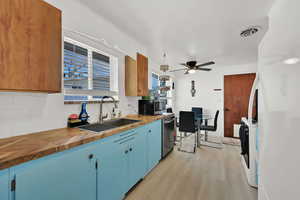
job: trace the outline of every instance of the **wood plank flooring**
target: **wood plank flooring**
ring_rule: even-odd
[[[196,154],[191,154],[180,152],[176,149],[153,170],[142,182],[138,184],[134,190],[127,195],[126,200],[257,200],[257,190],[249,186],[243,171],[242,170],[239,153],[239,147],[235,146],[226,145],[222,150],[205,147],[198,149]]]

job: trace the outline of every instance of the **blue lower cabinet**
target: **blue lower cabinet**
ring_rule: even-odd
[[[70,150],[53,155],[15,167],[11,168],[10,175],[11,175],[10,179],[15,181],[16,185],[15,189],[11,194],[11,200],[68,200],[66,199],[75,200],[96,200],[96,161],[93,154],[93,147],[90,146],[85,148],[81,147],[80,149],[76,148],[70,152]]]
[[[146,150],[146,134],[143,127],[137,129],[137,134],[134,139],[130,142],[129,147],[128,163],[129,169],[128,173],[129,177],[128,179],[129,181],[129,186],[131,187],[133,186],[140,180],[145,177],[147,167]]]
[[[127,149],[128,145],[126,143],[122,143],[117,137],[115,137],[100,144],[97,150],[98,169],[97,172],[97,196],[98,196],[97,200],[121,200],[124,196],[127,191],[126,190],[127,179],[126,177],[127,173],[126,172],[128,168],[127,163],[127,153],[128,153]]]
[[[152,170],[158,163],[160,161],[162,152],[161,153],[162,147],[162,129],[161,120],[158,120],[146,126],[147,138],[147,149],[146,147],[147,155],[147,161],[148,159],[147,166],[147,170],[148,172]]]
[[[161,157],[161,121],[159,120],[150,124],[134,129],[88,144],[83,145],[66,151],[55,154],[4,170],[0,171],[0,200],[121,200],[128,191],[152,169],[159,161]]]
[[[98,194],[98,200],[121,200],[128,191],[140,180],[145,176],[147,167],[146,149],[147,139],[145,130],[141,127],[127,132],[122,133],[118,135],[105,140],[99,146],[97,150],[98,168],[97,188]]]
[[[9,170],[0,170],[0,200],[8,200],[9,198]]]

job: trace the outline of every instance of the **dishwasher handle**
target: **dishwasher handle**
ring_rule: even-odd
[[[164,124],[168,124],[174,122],[175,120],[175,118],[173,118],[169,120],[164,120]]]

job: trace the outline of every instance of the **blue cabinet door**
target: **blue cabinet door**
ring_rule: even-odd
[[[1,171],[0,169],[0,199],[3,200],[8,200],[9,196],[8,197],[9,193],[9,171],[7,170],[3,170]]]
[[[137,129],[137,133],[134,139],[130,142],[129,149],[129,158],[128,156],[129,162],[129,173],[128,171],[129,176],[128,180],[130,181],[129,184],[130,187],[134,186],[135,184],[145,176],[147,168],[146,148],[147,140],[146,135],[147,135],[144,127],[142,127]]]
[[[14,193],[13,191],[11,200],[68,200],[66,199],[75,200],[96,200],[96,170],[95,159],[92,158],[93,152],[93,147],[89,146],[78,148],[53,155],[15,167],[11,169],[11,179],[15,179],[16,183],[16,188]]]
[[[127,191],[128,180],[127,176],[128,166],[127,156],[129,151],[128,150],[128,141],[126,141],[131,139],[129,138],[123,138],[118,136],[113,137],[108,139],[101,143],[97,149],[98,170],[97,171],[97,196],[98,196],[97,200],[121,200],[124,196]]]
[[[147,158],[148,162],[147,169],[148,173],[150,171],[157,165],[161,158],[162,142],[162,135],[161,124],[161,120],[158,120],[146,126],[147,130],[146,129],[147,133]]]

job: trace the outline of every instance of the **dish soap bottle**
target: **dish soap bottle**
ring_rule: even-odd
[[[81,111],[79,117],[79,118],[81,121],[86,123],[89,117],[86,109],[87,103],[82,103],[81,107]]]

